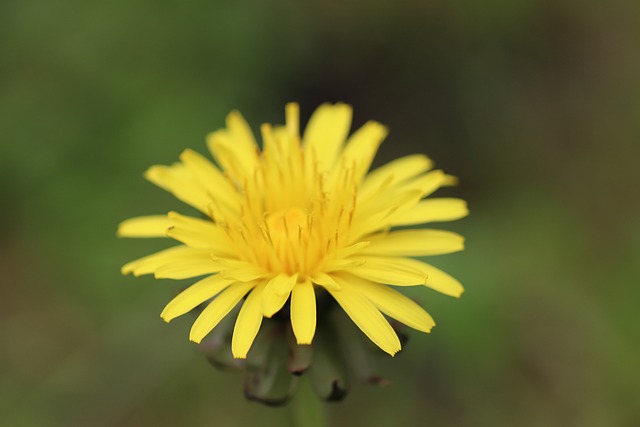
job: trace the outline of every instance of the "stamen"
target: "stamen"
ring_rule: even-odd
[[[220,206],[210,206],[208,210],[214,222],[220,225],[238,248],[238,253],[243,260],[257,263],[267,270],[277,273],[312,275],[325,265],[328,259],[335,259],[341,243],[340,233],[347,234],[351,226],[356,208],[357,185],[354,180],[354,165],[344,162],[336,177],[330,177],[326,172],[318,170],[317,152],[302,150],[298,138],[293,141],[290,132],[274,132],[270,126],[263,126],[261,130],[263,135],[264,149],[258,159],[258,164],[252,175],[240,185],[233,183],[228,173],[224,174],[242,196],[240,214],[224,216]]]

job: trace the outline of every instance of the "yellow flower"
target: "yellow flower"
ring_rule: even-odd
[[[388,132],[380,123],[369,121],[349,137],[353,109],[345,104],[324,104],[315,111],[301,137],[299,131],[299,107],[293,103],[286,106],[286,126],[274,128],[267,124],[261,125],[262,147],[261,151],[250,128],[238,112],[229,113],[225,128],[208,135],[207,144],[219,167],[191,149],[183,152],[178,163],[168,166],[153,166],[144,174],[148,180],[200,211],[206,220],[171,212],[164,216],[148,216],[129,219],[120,224],[118,234],[125,237],[170,237],[181,244],[129,263],[122,268],[123,274],[154,274],[156,278],[184,279],[205,276],[173,299],[160,314],[167,322],[210,300],[191,328],[190,339],[198,343],[245,297],[233,330],[232,351],[235,358],[245,358],[265,317],[270,318],[289,302],[291,325],[298,344],[311,344],[316,330],[316,292],[327,291],[371,341],[392,356],[401,349],[399,338],[382,313],[418,330],[429,333],[435,322],[419,305],[389,286],[425,286],[458,298],[464,290],[456,279],[428,264],[412,258],[463,250],[463,237],[452,232],[429,229],[396,230],[392,227],[458,219],[469,214],[464,200],[450,198],[423,199],[442,186],[450,184],[456,179],[432,168],[432,161],[424,155],[404,156],[367,174],[378,147]]]

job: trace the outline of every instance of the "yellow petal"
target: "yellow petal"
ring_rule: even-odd
[[[285,108],[286,122],[286,127],[287,131],[291,136],[295,138],[299,138],[299,105],[296,103],[288,103]]]
[[[191,248],[183,245],[178,245],[138,259],[130,262],[123,266],[121,270],[122,274],[128,274],[132,273],[136,276],[153,273],[158,268],[170,263],[174,263],[191,259],[201,259],[210,258],[209,251],[205,251]]]
[[[261,284],[253,289],[244,302],[241,308],[235,323],[232,340],[232,353],[235,358],[245,359],[250,348],[253,343],[261,325],[263,317],[261,311],[261,305],[262,295],[265,285]]]
[[[187,149],[181,154],[180,158],[186,169],[190,171],[199,181],[213,199],[221,202],[232,208],[236,206],[240,198],[238,191],[231,183],[228,178],[223,175],[221,171],[206,158],[193,150]]]
[[[313,284],[307,280],[296,284],[293,288],[291,296],[291,321],[294,334],[298,344],[311,344],[316,331],[316,305],[315,294]]]
[[[219,165],[233,177],[238,183],[242,185],[245,179],[252,178],[254,169],[256,168],[258,160],[258,149],[252,131],[244,119],[239,112],[234,111],[227,116],[227,128],[211,133],[207,138],[207,144],[209,149]]]
[[[199,259],[191,259],[168,263],[156,269],[153,276],[158,279],[175,279],[177,280],[191,278],[220,272],[224,267],[224,266],[213,261],[210,256]]]
[[[354,171],[355,181],[359,183],[368,171],[379,147],[388,134],[388,129],[384,126],[374,121],[369,121],[355,132],[348,140],[341,157],[342,161],[347,165],[353,164],[355,168]]]
[[[265,277],[270,274],[264,270],[249,263],[244,263],[246,267],[238,268],[224,269],[221,274],[225,277],[236,280],[242,282],[247,282],[261,278]]]
[[[128,219],[119,224],[117,235],[120,237],[166,237],[166,231],[172,224],[170,219],[163,215],[156,215],[154,216],[145,216]]]
[[[350,129],[352,116],[352,110],[350,106],[340,103],[334,105],[328,104],[324,104],[317,108],[312,115],[306,128],[303,136],[306,165],[309,171],[313,170],[315,161],[318,171],[327,171],[331,169],[344,143]]]
[[[393,191],[401,192],[402,191],[409,191],[416,190],[420,195],[420,199],[428,196],[444,185],[445,179],[445,175],[443,171],[439,170],[435,170],[409,180],[396,187],[393,187]]]
[[[194,207],[204,213],[207,213],[207,207],[212,200],[195,176],[181,164],[176,164],[172,166],[165,166],[159,165],[153,166],[146,171],[144,175],[146,179],[169,192],[182,201]]]
[[[224,129],[220,129],[207,135],[207,147],[219,166],[229,175],[236,185],[241,184],[246,179],[247,173],[245,170],[244,163],[238,156],[242,157],[246,156],[246,153],[236,153],[233,147],[233,143],[230,138],[228,132]]]
[[[258,162],[259,156],[259,149],[252,130],[242,115],[237,111],[233,111],[226,117],[227,132],[228,130],[232,144],[232,150],[235,154],[242,165],[248,177],[252,177],[253,172]]]
[[[424,285],[446,295],[457,297],[461,295],[464,289],[458,281],[444,272],[424,262],[410,258],[378,257],[366,256],[364,265],[354,268],[345,271],[374,282],[398,286]]]
[[[354,254],[358,253],[361,249],[366,247],[371,243],[367,241],[362,241],[352,245],[338,250],[337,253],[337,257],[340,258],[347,257]]]
[[[261,154],[263,162],[267,163],[266,162],[268,158],[280,159],[278,150],[278,146],[276,145],[274,133],[272,125],[267,123],[263,123],[260,127],[263,148]]]
[[[354,220],[356,223],[372,216],[380,216],[381,213],[385,212],[389,215],[399,209],[408,209],[416,205],[421,198],[421,192],[414,188],[413,190],[394,191],[387,193],[383,192],[377,192],[375,196],[358,200]]]
[[[383,350],[393,356],[401,349],[401,344],[395,332],[388,322],[376,307],[367,298],[345,283],[340,291],[328,290],[342,308],[358,327],[364,332],[366,336]]]
[[[290,276],[286,274],[280,274],[270,281],[269,286],[273,289],[276,294],[281,295],[287,295],[290,293],[297,281],[298,273],[296,273]]]
[[[465,201],[461,199],[451,198],[436,198],[422,201],[411,209],[393,215],[390,220],[392,226],[411,225],[442,221],[453,221],[467,216],[469,212]]]
[[[445,175],[445,179],[443,185],[444,186],[454,186],[458,185],[459,180],[458,177],[451,175]]]
[[[396,256],[421,256],[445,254],[455,252],[464,249],[464,238],[456,233],[440,230],[429,230],[421,229],[419,230],[405,230],[379,234],[368,238],[370,245],[359,252],[362,254],[366,254]]]
[[[384,182],[390,180],[391,184],[399,183],[418,175],[428,170],[433,166],[433,162],[426,156],[418,154],[402,157],[384,165],[370,173],[365,179],[359,191],[359,197],[365,198],[373,195],[372,193]]]
[[[227,115],[226,120],[227,131],[228,131],[232,140],[238,148],[238,151],[250,154],[255,154],[257,149],[256,141],[252,130],[240,112],[236,111],[233,111]],[[253,159],[257,158],[253,156],[249,157]]]
[[[464,289],[460,282],[445,272],[429,264],[423,262],[417,261],[421,264],[420,268],[428,275],[426,286],[427,286],[441,293],[459,298],[464,291]]]
[[[319,273],[312,277],[312,282],[320,285],[326,288],[330,288],[334,290],[340,290],[341,286],[329,275],[324,273]]]
[[[167,322],[190,311],[202,303],[213,297],[233,283],[232,280],[225,279],[218,275],[214,275],[201,280],[190,286],[179,294],[167,304],[160,316]]]
[[[175,239],[191,247],[202,249],[210,249],[211,252],[217,255],[234,255],[234,250],[233,243],[229,238],[225,231],[213,222],[181,215],[175,212],[170,212],[169,217],[173,222],[172,227],[167,230],[166,234],[170,237]]]
[[[262,312],[264,316],[270,318],[282,308],[288,299],[292,289],[296,283],[298,276],[297,274],[290,276],[282,272],[281,274],[277,275],[268,282],[262,295]]]
[[[358,240],[363,236],[382,229],[389,229],[391,218],[398,212],[403,212],[410,209],[417,204],[421,197],[418,191],[414,190],[395,194],[393,196],[377,198],[364,203],[356,209],[352,227],[349,233],[350,241]]]
[[[414,261],[407,258],[375,257],[368,256],[363,258],[364,264],[344,269],[343,271],[353,274],[370,281],[397,286],[413,286],[426,284],[427,278],[426,273],[419,268],[407,261]]]
[[[363,266],[366,262],[364,258],[358,258],[356,259],[340,259],[332,260],[328,261],[324,269],[328,273],[339,271],[344,271],[352,269],[358,267]]]
[[[202,312],[198,317],[192,326],[190,333],[190,340],[200,344],[202,340],[237,304],[257,283],[253,282],[248,283],[238,283],[230,286],[217,296]]]
[[[345,286],[351,286],[367,298],[380,310],[387,315],[415,329],[428,333],[435,324],[431,316],[422,309],[417,303],[395,290],[384,285],[361,279],[352,275],[344,275],[337,276],[337,280]]]
[[[285,304],[289,298],[291,292],[281,295],[276,293],[272,290],[263,292],[263,298],[262,313],[264,317],[271,318],[275,314],[280,311]]]
[[[398,207],[392,205],[383,210],[368,215],[364,215],[362,211],[356,211],[356,216],[355,214],[353,224],[349,232],[349,241],[357,241],[369,234],[376,231],[387,228],[388,220]]]

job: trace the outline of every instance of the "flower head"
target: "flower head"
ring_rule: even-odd
[[[160,314],[167,322],[210,300],[191,327],[190,340],[200,343],[243,298],[233,331],[232,352],[235,358],[245,358],[263,322],[288,306],[292,329],[298,344],[310,344],[315,337],[317,318],[316,297],[326,290],[369,339],[392,356],[401,349],[400,341],[384,314],[422,332],[429,332],[435,322],[419,305],[390,286],[426,286],[456,298],[464,291],[457,279],[414,257],[443,254],[463,250],[463,237],[452,232],[430,229],[393,229],[397,227],[458,219],[468,214],[464,200],[449,198],[424,199],[439,188],[456,180],[433,167],[432,161],[423,155],[405,156],[368,173],[370,165],[388,130],[372,120],[349,136],[352,113],[351,106],[323,104],[314,113],[300,136],[298,104],[287,104],[285,127],[261,126],[262,150],[258,145],[250,127],[238,112],[229,113],[225,128],[208,135],[207,144],[218,166],[192,150],[183,151],[179,162],[169,166],[152,166],[144,177],[201,212],[203,219],[170,212],[166,215],[132,218],[121,223],[117,234],[126,237],[170,237],[180,244],[124,265],[123,274],[154,274],[156,278],[184,279],[205,276],[174,298]]]

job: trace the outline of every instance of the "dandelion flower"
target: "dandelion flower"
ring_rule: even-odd
[[[233,308],[243,301],[234,325],[231,349],[235,358],[245,359],[265,317],[269,318],[288,306],[293,333],[298,344],[312,344],[317,324],[316,296],[326,291],[370,340],[392,356],[401,349],[401,342],[385,315],[420,331],[429,332],[435,322],[419,305],[394,288],[408,286],[425,286],[457,298],[464,290],[456,279],[417,258],[463,250],[463,237],[453,232],[431,229],[408,229],[403,226],[460,219],[468,213],[465,201],[456,198],[425,198],[456,179],[433,168],[432,160],[420,154],[400,158],[368,173],[374,156],[388,129],[372,120],[349,136],[353,109],[344,103],[322,105],[315,111],[301,136],[299,126],[299,106],[293,103],[286,106],[286,125],[277,127],[261,125],[262,150],[244,118],[235,110],[227,116],[225,128],[209,134],[206,142],[216,164],[191,149],[183,152],[178,163],[168,166],[153,166],[145,172],[145,178],[201,212],[201,218],[170,212],[166,215],[131,218],[119,224],[118,235],[125,237],[168,237],[177,241],[177,245],[126,264],[121,272],[135,275],[154,274],[156,278],[180,279],[201,278],[169,302],[160,315],[167,322],[208,302],[191,327],[190,339],[199,344]]]

